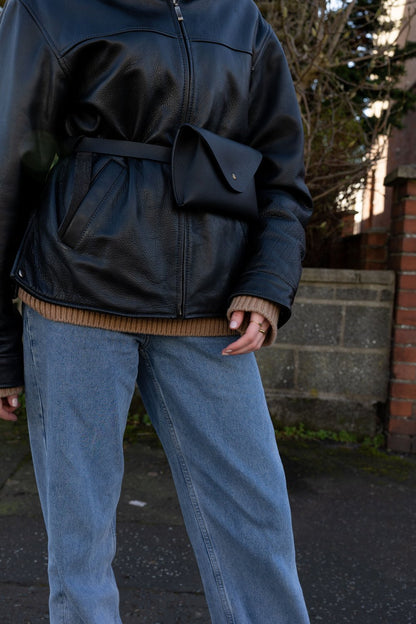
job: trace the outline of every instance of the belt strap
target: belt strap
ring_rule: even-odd
[[[171,148],[145,143],[135,142],[124,140],[118,140],[90,137],[83,137],[74,141],[70,138],[64,147],[68,147],[68,152],[83,152],[98,153],[110,155],[143,159],[153,160],[166,163],[170,163],[171,157]]]

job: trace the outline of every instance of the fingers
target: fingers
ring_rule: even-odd
[[[223,355],[239,355],[259,350],[263,344],[269,327],[268,321],[260,314],[253,312],[250,316],[250,321],[246,331],[240,338],[226,347],[222,352]]]
[[[17,409],[18,408],[20,404],[19,402],[18,395],[13,395],[6,397],[6,399],[7,402],[9,407],[13,409]]]
[[[244,319],[245,313],[246,312],[240,311],[234,311],[231,316],[230,323],[230,328],[233,329],[238,329],[241,325]]]
[[[12,396],[0,398],[0,419],[8,421],[13,421],[13,422],[17,421],[17,416],[13,413],[19,406],[19,401],[17,395],[12,395]]]

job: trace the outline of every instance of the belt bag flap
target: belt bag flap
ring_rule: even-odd
[[[211,212],[246,220],[256,219],[258,215],[256,192],[254,176],[262,160],[262,154],[253,148],[189,124],[184,124],[178,130],[172,150],[172,181],[175,200],[178,206],[185,209]]]

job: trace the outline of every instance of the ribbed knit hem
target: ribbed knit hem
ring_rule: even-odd
[[[228,320],[230,320],[231,316],[234,311],[242,311],[247,312],[244,319],[243,323],[239,329],[240,333],[244,333],[246,330],[250,320],[249,313],[254,312],[262,315],[269,323],[270,327],[262,346],[269,346],[275,342],[277,335],[277,329],[279,314],[279,307],[275,304],[267,300],[247,295],[248,296],[238,296],[233,299],[227,313]]]
[[[59,322],[129,333],[138,333],[169,336],[219,336],[238,335],[239,332],[230,329],[226,318],[163,319],[157,318],[140,318],[124,317],[52,304],[37,299],[19,287],[18,297],[27,305],[47,319]]]
[[[14,395],[18,395],[22,393],[24,389],[24,388],[20,386],[21,387],[7,388],[0,388],[0,398],[2,398]]]

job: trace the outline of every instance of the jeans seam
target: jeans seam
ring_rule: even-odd
[[[66,624],[70,624],[68,617],[68,607],[67,600],[63,587],[63,585],[61,585],[62,596],[61,601],[62,605],[63,623]],[[60,577],[60,573],[58,567],[57,568],[58,572],[58,573]],[[60,578],[61,582],[62,584],[62,580]]]
[[[30,319],[28,315],[28,309],[26,306],[25,313],[25,319],[27,331],[27,334],[29,338],[29,348],[30,356],[32,360],[33,364],[33,373],[40,410],[40,417],[42,424],[43,438],[46,452],[47,447],[46,438],[46,429],[44,419],[44,413],[45,411],[40,390],[40,385],[38,381],[37,374],[38,367],[37,364],[37,359],[35,353],[35,348],[33,338],[33,334],[31,326]]]
[[[116,527],[116,515],[113,519],[111,527],[112,540],[113,550],[113,560],[116,553],[117,542]],[[120,617],[119,610],[119,605],[117,605],[116,607],[115,605],[114,618],[114,622],[118,622]]]
[[[33,373],[34,384],[38,398],[43,432],[43,438],[45,449],[45,457],[47,454],[46,429],[44,417],[45,409],[43,403],[37,376],[38,367],[37,363],[37,358],[35,354],[35,345],[34,345],[32,328],[30,320],[30,308],[25,306],[24,320],[26,325],[26,332],[29,339],[29,350],[33,365],[32,367]],[[66,594],[65,586],[61,572],[60,566],[55,559],[55,564],[60,587],[60,596],[59,600],[61,605],[61,618],[62,624],[71,624],[69,619],[68,598]],[[49,487],[45,482],[47,513],[48,517],[47,521],[45,520],[47,532],[48,534],[49,516],[49,504],[48,497]],[[48,560],[50,556],[48,552]]]
[[[224,581],[218,560],[215,553],[204,516],[202,512],[187,464],[168,408],[150,360],[147,353],[142,349],[142,355],[147,365],[162,404],[163,412],[167,421],[169,431],[175,447],[181,470],[188,492],[191,503],[207,554],[219,595],[222,607],[226,618],[227,624],[236,624],[228,598],[226,594]]]

